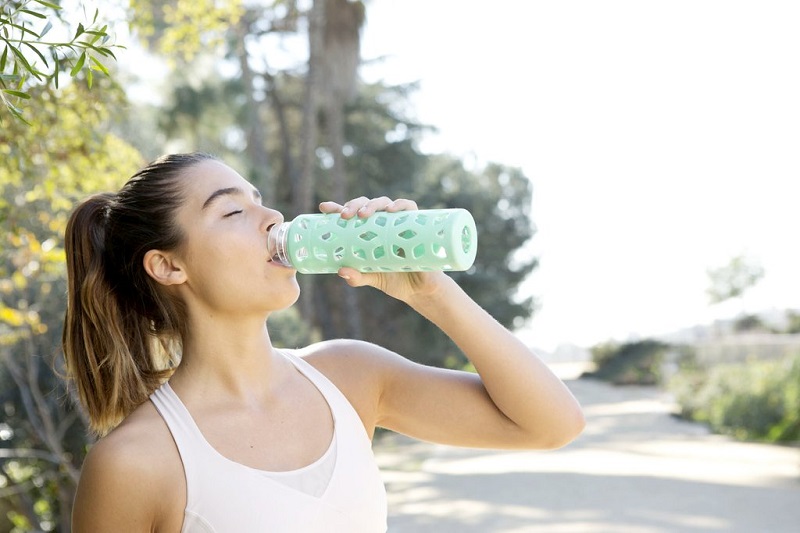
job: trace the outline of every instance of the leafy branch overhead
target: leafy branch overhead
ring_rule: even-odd
[[[99,10],[95,10],[91,22],[86,25],[79,23],[74,33],[62,26],[59,14],[63,7],[45,0],[25,0],[21,2],[4,2],[0,8],[0,100],[11,115],[26,123],[20,101],[31,100],[30,87],[36,84],[46,84],[52,82],[58,89],[60,73],[68,71],[73,79],[83,72],[88,86],[92,87],[94,72],[110,74],[104,62],[117,59],[112,48],[123,48],[119,45],[110,43],[110,36],[107,32],[108,26],[98,24]],[[64,36],[50,40],[44,37],[51,35],[51,30]],[[0,123],[3,115],[0,111]]]

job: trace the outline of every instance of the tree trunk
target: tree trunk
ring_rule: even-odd
[[[245,40],[248,33],[246,16],[239,23],[236,29],[237,40],[235,50],[241,71],[247,110],[246,117],[246,150],[252,166],[251,171],[251,181],[261,191],[265,204],[274,205],[277,199],[275,185],[270,170],[266,147],[266,131],[260,108],[262,104],[254,99],[254,75],[249,63],[249,56],[246,49]]]
[[[314,173],[316,165],[317,133],[317,115],[319,108],[319,99],[321,80],[321,63],[324,43],[323,36],[325,20],[325,0],[314,0],[309,15],[309,55],[302,120],[301,139],[300,170],[292,189],[293,216],[311,212],[314,201]],[[302,289],[299,301],[300,311],[312,324],[316,324],[314,300],[314,281],[309,278],[301,283]]]
[[[345,203],[350,197],[344,152],[345,138],[345,105],[355,94],[358,67],[360,56],[360,30],[364,20],[364,3],[345,0],[325,0],[327,4],[324,33],[324,61],[325,85],[324,104],[326,137],[333,160],[331,171],[331,195],[334,200]],[[362,338],[363,332],[358,294],[344,284],[338,284],[333,287],[333,301],[338,302],[342,309],[342,317],[333,336]]]
[[[321,74],[321,64],[323,57],[325,14],[325,0],[315,0],[309,13],[308,21],[309,29],[309,56],[302,115],[300,169],[298,178],[293,188],[293,201],[294,215],[306,213],[312,209],[314,201],[314,172],[316,165],[317,133],[317,114],[319,110],[319,98],[322,83]]]

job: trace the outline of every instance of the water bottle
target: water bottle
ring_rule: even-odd
[[[432,209],[419,211],[378,212],[367,218],[358,217],[343,219],[338,213],[301,215],[292,221],[273,226],[268,233],[268,245],[274,261],[305,274],[335,273],[342,267],[349,267],[364,272],[461,271],[469,269],[473,264],[477,250],[477,232],[473,217],[466,209]]]

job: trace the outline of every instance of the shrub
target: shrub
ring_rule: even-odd
[[[800,354],[777,361],[750,361],[744,364],[719,365],[706,370],[700,368],[684,369],[669,384],[681,408],[681,415],[690,419],[707,423],[712,431],[730,435],[743,440],[757,440],[771,442],[792,442],[800,440]]]
[[[654,385],[659,383],[661,378],[661,368],[664,354],[670,345],[654,340],[644,340],[618,345],[611,343],[596,346],[591,350],[595,371],[584,374],[585,377],[591,377],[611,382],[617,385]]]

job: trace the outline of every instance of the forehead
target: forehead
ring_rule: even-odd
[[[233,169],[221,162],[214,160],[208,160],[200,163],[187,170],[184,183],[187,202],[192,207],[201,208],[208,198],[216,191],[227,188],[239,188],[249,192],[255,188]]]

